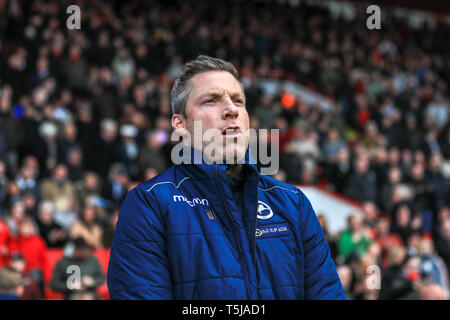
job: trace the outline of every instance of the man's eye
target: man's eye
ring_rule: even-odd
[[[203,102],[204,104],[207,103],[213,103],[216,101],[213,99],[208,99]]]
[[[243,104],[243,99],[235,99],[235,103],[239,104]]]

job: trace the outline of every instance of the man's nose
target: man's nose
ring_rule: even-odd
[[[224,104],[223,117],[226,118],[237,118],[239,114],[239,106],[238,108],[228,96]]]

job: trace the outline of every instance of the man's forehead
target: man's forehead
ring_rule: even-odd
[[[224,71],[209,71],[207,72],[199,73],[191,78],[190,80],[192,88],[192,92],[196,94],[201,94],[209,92],[221,93],[236,94],[243,94],[242,89],[239,83],[231,73]]]

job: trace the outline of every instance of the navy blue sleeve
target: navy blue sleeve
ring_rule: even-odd
[[[304,194],[300,191],[300,205],[301,211],[300,220],[303,242],[305,258],[305,299],[312,300],[346,300],[344,291],[331,256],[329,246],[325,239],[323,231],[310,202]]]
[[[107,281],[111,299],[173,299],[172,283],[168,267],[168,261],[166,250],[165,229],[163,220],[157,209],[155,211],[156,204],[149,194],[137,187],[128,193],[121,207],[112,245],[108,270]]]

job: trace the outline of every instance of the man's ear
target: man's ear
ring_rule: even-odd
[[[181,114],[173,114],[173,115],[171,120],[173,129],[181,135],[182,135],[185,133],[186,129],[186,121],[185,117]]]

